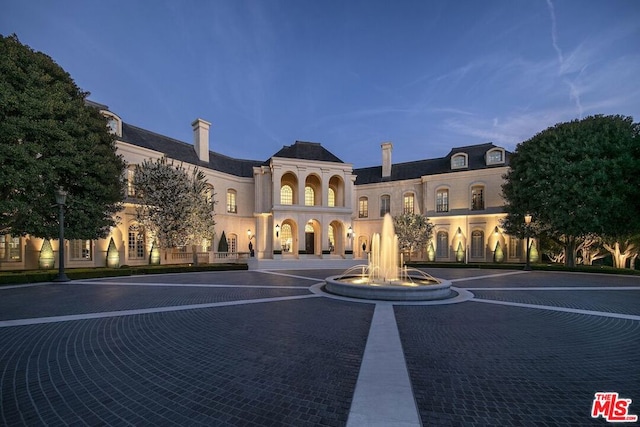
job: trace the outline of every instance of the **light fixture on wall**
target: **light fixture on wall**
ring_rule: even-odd
[[[251,229],[248,229],[247,231],[247,235],[249,240],[253,239],[255,236],[252,235],[252,233]]]
[[[278,224],[276,224],[275,228],[276,234],[276,238],[280,237],[279,236],[280,229],[280,225]]]
[[[499,234],[499,230],[497,226],[494,228],[494,234],[498,235]]]
[[[460,236],[462,235],[462,231],[460,227],[458,227],[457,231],[457,235]]]
[[[351,238],[353,234],[353,230],[351,226],[349,226],[347,232],[347,237],[350,238]]]

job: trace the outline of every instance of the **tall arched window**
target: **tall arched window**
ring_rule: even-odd
[[[292,250],[292,232],[291,225],[287,223],[283,223],[280,234],[282,253],[289,252]]]
[[[437,245],[436,254],[437,258],[449,258],[449,243],[448,232],[444,231],[439,231],[437,234]]]
[[[408,193],[404,195],[403,200],[403,213],[406,214],[413,214],[414,212],[414,204],[415,198],[413,193]]]
[[[128,230],[128,259],[143,259],[145,256],[145,245],[144,232],[142,228],[137,224],[132,224]]]
[[[360,197],[359,199],[358,210],[358,214],[359,218],[368,218],[368,198],[366,197]]]
[[[333,225],[330,224],[328,227],[328,231],[329,249],[331,253],[332,251],[332,254],[335,250],[335,244],[334,229]]]
[[[436,194],[436,212],[448,212],[449,210],[449,193],[448,189],[439,189]]]
[[[237,213],[237,194],[236,190],[230,189],[227,192],[227,213]]]
[[[281,197],[280,204],[283,205],[292,205],[293,203],[293,192],[292,187],[286,184],[281,187]]]
[[[328,206],[330,207],[334,207],[336,206],[336,202],[335,193],[334,189],[330,188],[328,190]]]
[[[305,206],[314,206],[315,204],[315,193],[314,189],[310,186],[306,186],[305,189]]]
[[[380,199],[380,216],[384,216],[385,214],[390,213],[390,196],[388,195],[382,195]]]
[[[472,186],[471,203],[471,210],[485,210],[484,191],[484,186],[480,185]]]
[[[471,258],[484,258],[485,254],[484,253],[484,232],[479,230],[472,231],[471,240]]]
[[[236,253],[238,250],[237,240],[237,235],[235,234],[230,234],[226,236],[228,247],[229,252],[232,253]]]

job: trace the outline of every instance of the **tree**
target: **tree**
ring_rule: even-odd
[[[409,252],[409,261],[412,252],[423,249],[432,236],[433,224],[429,222],[428,218],[419,214],[403,214],[393,218],[396,235],[397,235],[400,249]]]
[[[623,236],[640,231],[640,127],[631,117],[598,115],[555,125],[541,132],[525,142],[519,144],[511,158],[509,172],[504,176],[503,195],[506,202],[505,209],[508,215],[503,225],[509,234],[524,235],[524,214],[530,213],[534,219],[530,230],[535,233],[544,233],[565,246],[566,264],[572,267],[575,263],[576,249],[581,239],[592,234],[598,235]]]
[[[2,169],[0,176],[0,233],[25,234],[50,239],[58,236],[58,211],[55,207],[54,190],[61,186],[68,192],[65,210],[65,236],[70,239],[94,239],[107,236],[110,227],[115,225],[114,215],[120,210],[123,193],[124,160],[116,153],[115,136],[108,132],[106,120],[97,109],[86,104],[88,93],[79,89],[69,75],[49,57],[20,43],[16,35],[6,37],[0,36],[0,162]]]
[[[165,157],[154,160],[146,160],[141,164],[136,166],[134,177],[134,186],[138,204],[136,208],[136,218],[156,240],[159,246],[163,249],[201,243],[202,239],[213,239],[215,223],[213,219],[213,198],[203,173],[196,168],[190,174],[181,164],[176,165]]]

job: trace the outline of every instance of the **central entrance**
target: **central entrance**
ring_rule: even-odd
[[[311,254],[311,255],[315,254],[315,236],[313,232],[305,232],[305,250],[306,254]]]
[[[311,221],[306,224],[305,229],[305,253],[309,255],[313,255],[316,253],[315,246],[315,229]]]

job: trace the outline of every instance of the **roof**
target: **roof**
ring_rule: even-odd
[[[297,141],[292,145],[284,147],[271,157],[289,158],[296,159],[341,163],[345,163],[343,161],[323,147],[320,143]]]
[[[382,166],[378,166],[354,169],[353,173],[357,176],[355,183],[357,185],[412,179],[416,179],[426,175],[433,175],[461,171],[485,169],[497,167],[502,167],[508,165],[511,153],[505,150],[505,161],[503,164],[491,165],[486,164],[485,156],[486,152],[493,148],[501,148],[491,143],[452,148],[448,155],[441,158],[421,160],[396,164],[392,164],[391,172],[391,176],[386,178],[382,178]],[[454,170],[451,169],[451,156],[464,152],[468,157],[468,167]]]
[[[122,141],[138,146],[160,152],[165,154],[170,158],[187,163],[193,164],[213,170],[240,177],[253,177],[253,167],[262,165],[262,161],[236,159],[210,151],[209,154],[209,163],[200,161],[194,149],[193,145],[168,137],[134,126],[122,122]]]

